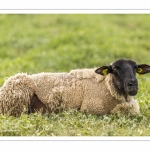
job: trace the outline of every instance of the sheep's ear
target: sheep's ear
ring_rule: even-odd
[[[96,73],[101,75],[105,75],[104,76],[110,73],[111,73],[111,66],[103,66],[95,70]]]
[[[140,75],[142,75],[150,72],[150,66],[145,64],[142,64],[138,65],[137,73]]]

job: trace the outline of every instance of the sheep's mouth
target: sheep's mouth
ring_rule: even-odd
[[[126,82],[124,85],[126,93],[130,95],[131,96],[135,96],[137,94],[138,90],[138,83],[137,82],[133,83]]]
[[[126,90],[126,94],[127,93],[131,96],[135,96],[137,94],[138,90],[138,86],[127,86]]]
[[[137,94],[137,90],[132,90],[134,91],[128,91],[128,94],[131,96],[135,96]]]

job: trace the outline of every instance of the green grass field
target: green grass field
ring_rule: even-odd
[[[63,14],[51,15],[8,15],[0,14],[0,21],[0,87],[3,84],[6,78],[20,72],[26,72],[29,74],[43,72],[67,72],[72,69],[83,68],[90,68],[97,67],[111,63],[117,59],[124,58],[135,60],[137,63],[150,64],[150,15],[127,15],[113,14],[109,15],[95,14],[75,15],[71,14],[61,15]],[[85,115],[84,113],[76,111],[68,111],[57,114],[45,115],[41,115],[37,113],[29,115],[22,114],[20,118],[14,117],[9,117],[0,115],[0,136],[150,136],[150,73],[143,76],[137,76],[139,83],[139,92],[135,97],[139,102],[141,111],[141,115],[133,117],[127,115],[123,115],[118,118],[114,115],[105,115],[101,116],[91,115]]]

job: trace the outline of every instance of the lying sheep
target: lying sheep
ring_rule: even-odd
[[[95,114],[111,114],[116,113],[119,111],[123,111],[134,115],[140,113],[139,106],[137,101],[133,99],[133,96],[137,94],[138,88],[138,82],[135,76],[136,72],[140,74],[145,74],[150,72],[150,66],[145,64],[137,65],[133,60],[120,59],[108,66],[103,66],[97,69],[83,69],[73,70],[68,73],[43,73],[28,75],[25,73],[20,73],[13,76],[7,79],[4,84],[0,89],[0,109],[2,114],[18,116],[23,112],[30,113],[41,110],[43,111],[43,113],[47,112],[51,113],[52,111],[56,112],[60,110],[60,109],[65,110],[72,109],[79,110],[83,111],[88,114],[90,113]]]

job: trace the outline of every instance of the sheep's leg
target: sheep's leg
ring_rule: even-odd
[[[131,115],[135,115],[140,113],[138,102],[136,100],[132,100],[129,102],[125,102],[117,105],[113,108],[114,109],[110,111],[110,114],[116,114],[114,113],[118,114],[119,112],[130,113]]]

